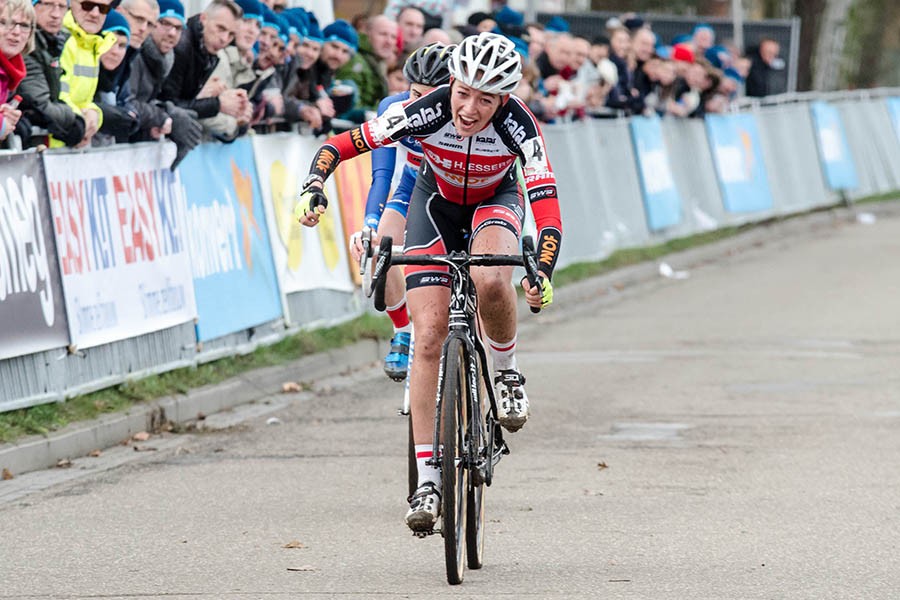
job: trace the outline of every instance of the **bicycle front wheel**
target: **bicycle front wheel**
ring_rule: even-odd
[[[466,548],[467,486],[464,438],[467,423],[466,416],[467,396],[466,392],[465,353],[463,342],[453,337],[447,345],[444,369],[444,382],[441,396],[443,453],[442,458],[442,534],[444,538],[447,580],[452,585],[462,583]]]
[[[470,569],[480,569],[483,565],[485,498],[486,488],[484,476],[478,476],[477,465],[472,465],[467,471],[467,525],[466,530],[467,564]],[[485,462],[482,468],[488,470],[492,457],[492,449],[491,437],[487,435],[486,426],[488,408],[486,384],[477,354],[469,359],[476,363],[472,366],[476,370],[478,385],[478,404],[480,414],[473,415],[468,424],[470,432],[468,443],[473,451],[483,448]],[[476,403],[469,402],[469,407]]]

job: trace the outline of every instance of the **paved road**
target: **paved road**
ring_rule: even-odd
[[[486,567],[455,588],[445,585],[440,538],[414,539],[403,528],[406,423],[395,415],[400,389],[371,369],[317,385],[316,393],[223,431],[155,438],[137,446],[157,449],[140,453],[125,447],[77,461],[73,469],[36,474],[56,484],[0,506],[0,598],[259,599],[316,598],[866,598],[900,598],[900,370],[900,218],[885,217],[868,226],[841,221],[798,234],[770,236],[764,245],[694,268],[686,280],[661,279],[574,302],[574,290],[558,292],[567,310],[550,311],[522,332],[520,357],[534,404],[533,421],[510,441],[514,453],[502,462],[489,495]]]

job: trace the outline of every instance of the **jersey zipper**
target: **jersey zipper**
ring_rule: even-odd
[[[473,136],[468,137],[468,143],[466,161],[465,174],[464,178],[463,201],[463,206],[467,206],[467,198],[468,178],[469,168],[471,160],[471,148]]]

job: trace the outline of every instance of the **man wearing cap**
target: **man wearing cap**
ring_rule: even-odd
[[[103,114],[103,122],[92,141],[92,145],[101,146],[117,143],[127,143],[132,135],[136,134],[140,125],[139,114],[133,105],[126,100],[120,100],[117,95],[118,89],[115,82],[115,75],[122,65],[129,47],[131,34],[129,22],[122,13],[114,10],[107,14],[102,30],[103,33],[112,33],[117,37],[114,45],[100,56],[100,71],[95,99]]]
[[[375,111],[380,101],[388,95],[387,76],[387,66],[396,62],[398,27],[397,23],[382,15],[369,18],[365,33],[359,35],[358,50],[348,63],[336,71],[335,78],[344,82],[353,81],[359,91],[353,106],[354,111]],[[364,120],[364,116],[360,114],[357,120]]]
[[[167,134],[177,147],[176,157],[171,166],[174,169],[187,153],[201,142],[202,136],[202,128],[196,118],[196,113],[179,107],[170,102],[164,103],[159,100],[163,83],[174,61],[174,49],[181,37],[186,21],[183,6],[179,0],[159,0],[159,16],[155,26],[141,46],[141,51],[133,63],[129,83],[136,100],[152,106],[163,113],[163,121],[143,125],[135,141],[158,139]]]
[[[232,0],[213,0],[203,12],[190,18],[175,49],[173,65],[164,83],[161,98],[184,108],[195,111],[201,119],[214,116],[220,112],[239,118],[244,117],[249,104],[245,90],[225,87],[219,80],[209,82],[212,73],[219,61],[218,52],[231,44],[244,11]]]
[[[326,91],[331,82],[331,70],[324,64],[319,61],[324,43],[324,34],[319,27],[318,21],[314,14],[299,8],[290,10],[303,11],[306,19],[306,33],[297,53],[297,68],[291,72],[285,87],[285,95],[300,101],[305,106],[301,118],[309,124],[315,132],[327,131],[330,127],[330,119],[336,115],[333,103]]]
[[[324,42],[319,58],[313,68],[313,75],[317,93],[327,92],[333,103],[335,113],[342,113],[352,108],[355,91],[355,84],[334,86],[335,72],[348,63],[358,49],[358,35],[349,22],[339,19],[325,28],[322,33]]]
[[[106,16],[118,0],[75,0],[72,4],[70,10],[63,18],[63,25],[71,35],[65,44],[59,62],[61,70],[59,98],[82,116],[85,124],[84,137],[75,147],[88,146],[102,123],[103,116],[100,109],[93,101],[98,84],[99,64],[99,57],[113,46],[118,39],[112,32],[100,33]],[[50,140],[50,147],[60,147],[66,144],[53,136]]]
[[[24,56],[26,75],[18,87],[24,119],[32,125],[45,129],[65,146],[74,146],[82,141],[85,131],[85,121],[80,112],[59,99],[61,70],[58,62],[68,35],[62,31],[63,18],[69,8],[66,0],[38,0],[34,6],[36,17],[35,45],[32,52]],[[48,142],[47,138],[34,138],[29,145]]]

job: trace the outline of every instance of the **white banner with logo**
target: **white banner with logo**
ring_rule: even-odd
[[[347,243],[342,229],[341,208],[333,178],[326,183],[326,194],[330,200],[326,211],[315,228],[302,227],[292,216],[299,194],[300,187],[321,141],[290,134],[254,136],[253,141],[254,152],[271,238],[273,253],[281,287],[284,294],[315,289],[330,289],[349,292],[354,289],[349,270]]]
[[[46,153],[45,164],[54,230],[72,343],[81,348],[95,346],[163,329],[193,320],[196,314],[188,245],[184,198],[176,176],[168,168],[174,155],[174,145],[152,143],[105,149],[102,155],[95,153]]]

